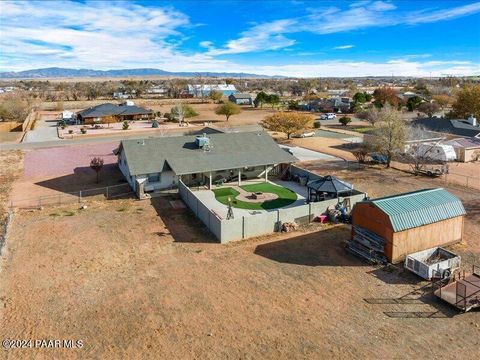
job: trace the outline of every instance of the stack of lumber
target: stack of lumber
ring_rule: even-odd
[[[384,252],[385,240],[381,237],[374,233],[364,228],[358,226],[354,226],[354,235],[352,239],[347,242],[347,250],[367,260],[372,263],[383,264],[387,262]]]

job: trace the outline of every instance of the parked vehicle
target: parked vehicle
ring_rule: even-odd
[[[332,113],[328,113],[327,115],[327,119],[336,119],[337,115],[336,117],[336,114]]]
[[[387,157],[385,155],[374,153],[376,154],[371,154],[370,156],[373,162],[379,163],[382,164],[386,164],[387,162]]]
[[[320,120],[328,120],[328,118],[327,114],[323,114],[320,116]]]
[[[415,175],[419,175],[420,174],[425,175],[431,177],[438,177],[448,173],[448,166],[446,165],[430,165],[432,166],[427,166],[417,171],[416,171]]]
[[[314,132],[304,132],[306,133],[302,133],[300,136],[301,138],[314,137],[316,133]]]

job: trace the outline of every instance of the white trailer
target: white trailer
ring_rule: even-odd
[[[410,147],[408,151],[409,154],[415,156],[433,160],[445,162],[452,161],[456,161],[456,154],[453,146],[444,144],[434,144],[424,143],[419,145],[416,147]]]
[[[436,247],[408,255],[405,260],[405,268],[413,272],[423,278],[429,280],[435,277],[447,278],[451,276],[453,272],[459,268],[461,260],[460,256],[440,247]]]

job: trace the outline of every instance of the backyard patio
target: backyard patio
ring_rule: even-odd
[[[204,188],[191,188],[194,192],[196,197],[208,208],[212,210],[222,218],[226,218],[229,198],[234,212],[235,216],[249,216],[267,212],[281,208],[288,208],[306,204],[307,192],[306,187],[292,181],[283,181],[273,178],[267,182],[256,179],[242,181],[242,185],[239,187],[237,182],[226,183],[211,190]],[[253,198],[258,195],[258,199]]]

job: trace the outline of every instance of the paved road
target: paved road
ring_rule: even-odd
[[[50,141],[55,141],[59,140],[58,138],[56,125],[58,120],[38,120],[35,125],[34,129],[27,132],[25,137],[23,141],[25,143],[30,143]]]
[[[139,138],[150,138],[166,136],[180,136],[191,131],[192,130],[186,130],[184,131],[178,131],[164,134],[158,133],[149,133],[147,137],[146,134],[141,134],[137,133],[108,136],[96,137],[89,137],[77,139],[61,139],[57,138],[54,140],[36,141],[11,144],[0,144],[0,150],[28,149],[56,147],[61,146],[67,146],[77,144],[99,143],[116,141],[120,141],[124,139]]]
[[[55,134],[55,139],[49,138],[49,134],[45,135],[45,140],[33,141],[11,144],[0,144],[0,150],[30,149],[39,148],[45,148],[61,146],[67,146],[75,144],[101,143],[105,142],[120,141],[124,139],[134,139],[162,137],[179,136],[187,134],[193,131],[202,131],[198,128],[192,129],[188,129],[161,133],[161,132],[138,133],[115,135],[94,137],[90,137],[75,139],[59,139]],[[233,127],[234,126],[223,129],[223,131],[228,132],[262,131],[262,129],[257,126],[243,126]],[[47,127],[46,131],[50,131],[53,129]],[[39,135],[38,139],[43,135]],[[54,129],[56,135],[56,129]]]

